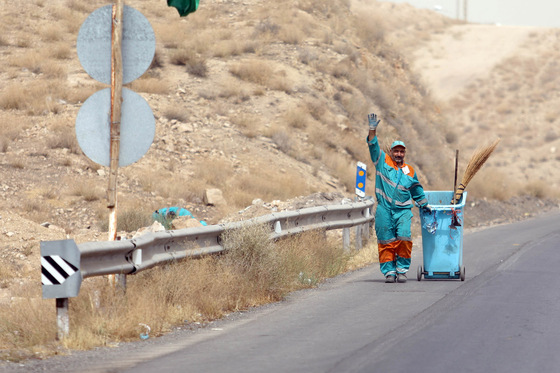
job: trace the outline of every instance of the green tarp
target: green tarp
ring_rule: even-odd
[[[200,0],[167,0],[167,2],[168,6],[175,7],[179,13],[181,17],[187,16],[189,14],[194,12],[198,9],[199,1]]]

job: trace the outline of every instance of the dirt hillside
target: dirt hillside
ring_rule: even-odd
[[[156,134],[150,150],[139,162],[118,171],[119,230],[123,236],[148,223],[154,209],[169,206],[185,206],[197,218],[214,224],[250,206],[256,198],[278,208],[280,202],[317,193],[335,193],[352,198],[356,161],[368,161],[365,115],[374,110],[383,120],[378,134],[385,142],[400,137],[409,144],[409,161],[416,166],[426,189],[451,189],[454,149],[460,148],[462,167],[477,144],[501,136],[501,147],[472,187],[470,209],[483,206],[472,225],[532,214],[556,203],[540,202],[538,198],[557,197],[559,176],[551,171],[559,168],[558,95],[558,30],[506,28],[461,24],[433,12],[402,4],[379,3],[375,1],[311,0],[269,2],[261,0],[204,0],[197,12],[184,19],[162,1],[127,0],[126,4],[142,12],[150,22],[156,35],[156,57],[145,76],[127,86],[148,101],[156,121]],[[84,101],[103,87],[84,72],[76,55],[76,38],[83,20],[106,1],[50,0],[4,0],[0,12],[0,211],[0,291],[8,297],[23,280],[31,278],[33,296],[38,296],[39,241],[72,238],[78,242],[107,239],[106,195],[108,170],[92,162],[82,153],[74,135],[75,119]],[[206,189],[221,189],[224,203],[208,204],[204,198]],[[369,168],[367,193],[373,194],[373,174]],[[294,208],[302,204],[287,204],[282,208]]]

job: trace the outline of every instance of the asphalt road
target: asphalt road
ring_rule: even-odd
[[[525,221],[464,234],[464,263],[466,267],[466,281],[452,280],[416,280],[415,269],[423,260],[419,249],[413,255],[413,269],[406,284],[385,284],[377,266],[354,272],[328,282],[317,289],[295,293],[287,301],[244,314],[236,320],[220,323],[197,332],[180,335],[143,345],[139,342],[134,348],[105,350],[102,356],[87,352],[77,361],[63,358],[26,368],[30,371],[45,370],[95,372],[307,372],[485,372],[514,372],[559,371],[560,357],[557,345],[560,333],[560,278],[556,273],[560,264],[560,213],[556,212]]]

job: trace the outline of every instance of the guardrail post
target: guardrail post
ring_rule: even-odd
[[[342,237],[343,243],[343,247],[344,251],[349,251],[350,241],[350,229],[348,228],[343,228]]]
[[[361,225],[357,225],[356,227],[355,242],[355,246],[356,250],[361,250],[363,246],[362,235],[363,226]]]
[[[56,298],[56,304],[57,326],[57,340],[61,340],[68,336],[69,332],[69,325],[68,306],[69,302],[68,298]]]
[[[280,221],[276,221],[274,224],[274,230],[276,234],[280,234],[282,231],[281,225]]]
[[[368,222],[363,225],[363,236],[366,242],[368,242],[370,238],[371,232],[371,222]],[[369,219],[371,216],[371,208],[366,208],[365,215],[365,217]]]

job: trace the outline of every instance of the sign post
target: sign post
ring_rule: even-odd
[[[108,236],[108,240],[112,241],[116,240],[117,234],[117,186],[120,140],[121,109],[122,99],[122,46],[123,0],[116,0],[112,7],[111,60],[111,83],[110,138],[110,168],[107,195],[107,206],[109,210]],[[126,288],[126,275],[115,275],[109,276],[109,280],[114,284],[119,283],[122,289]]]
[[[118,209],[117,194],[118,168],[135,162],[145,154],[153,141],[155,133],[155,120],[149,106],[141,96],[122,87],[140,76],[149,68],[155,53],[155,36],[152,28],[147,19],[138,11],[124,5],[124,0],[115,0],[114,4],[97,9],[84,22],[79,32],[77,43],[78,56],[83,67],[91,77],[105,84],[110,84],[110,88],[99,91],[86,100],[79,111],[76,121],[76,137],[81,148],[88,157],[101,165],[109,167],[109,176],[107,192],[108,222],[108,241],[114,241],[117,237],[117,213]],[[122,275],[108,277],[112,283],[118,282],[125,289],[126,276]]]
[[[112,9],[112,31],[111,38],[112,42],[111,55],[111,94],[110,127],[110,167],[109,182],[107,196],[109,212],[109,220],[108,239],[111,241],[116,239],[117,229],[117,183],[119,159],[120,137],[121,112],[122,94],[122,82],[123,78],[122,67],[122,35],[123,9],[124,7],[123,0],[117,0]]]
[[[367,174],[366,172],[367,168],[366,164],[361,162],[357,162],[356,184],[355,188],[356,196],[357,194],[356,200],[361,201],[365,197],[365,193],[366,179]],[[364,231],[368,232],[367,225],[361,226],[356,226],[355,239],[355,245],[357,250],[361,250],[363,246],[363,239]]]
[[[69,331],[68,302],[68,297],[74,297],[78,295],[82,280],[82,276],[79,269],[81,255],[77,246],[73,240],[60,240],[58,241],[45,241],[40,243],[41,259],[41,267],[42,291],[44,299],[56,298],[57,330],[57,339],[61,340],[68,335]]]

